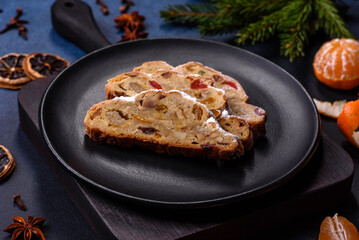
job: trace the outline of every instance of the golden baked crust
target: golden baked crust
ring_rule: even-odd
[[[163,61],[147,61],[149,62],[144,62],[141,66],[133,68],[132,72],[141,72],[149,74],[151,74],[159,70],[174,70],[174,67]]]
[[[232,159],[237,158],[244,153],[243,145],[238,137],[221,129],[207,108],[190,97],[178,91],[165,92],[160,90],[148,90],[132,97],[121,97],[99,103],[93,106],[87,113],[84,121],[85,131],[92,140],[99,142],[127,147],[137,146],[160,153],[166,153],[171,155],[175,155],[179,154],[190,157],[197,157],[215,159]]]

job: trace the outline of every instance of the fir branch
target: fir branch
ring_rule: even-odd
[[[219,13],[223,15],[231,16],[235,16],[250,20],[250,19],[259,20],[259,17],[272,13],[280,9],[288,3],[288,0],[234,0],[236,1],[230,0],[216,0],[216,8],[220,10]]]
[[[165,10],[160,10],[160,17],[164,18],[165,22],[170,22],[186,24],[200,24],[205,22],[213,18],[217,18],[221,17],[216,11],[212,5],[208,4],[199,5],[201,4],[187,4],[185,5],[172,5],[174,6],[169,5]]]
[[[279,36],[281,53],[286,56],[292,61],[295,57],[304,56],[304,50],[308,42],[309,35],[316,33],[322,27],[326,33],[332,37],[344,37],[348,38],[353,37],[344,22],[340,16],[336,7],[343,5],[342,0],[253,0],[212,0],[206,4],[169,6],[166,10],[161,11],[161,16],[168,22],[191,24],[196,25],[202,35],[213,35],[237,32],[236,44],[244,44],[250,42],[253,44],[264,41],[275,35]]]
[[[280,48],[281,54],[287,57],[289,57],[289,60],[292,61],[297,57],[301,57],[305,55],[304,48],[307,42],[308,38],[307,32],[303,29],[299,29],[295,30],[293,28],[293,31],[280,34],[279,39],[280,37]]]
[[[310,27],[309,23],[310,17],[312,13],[312,5],[311,1],[303,0],[299,0],[297,1],[293,1],[283,9],[284,15],[282,19],[286,19],[286,21],[281,21],[278,27],[282,33],[279,36],[281,48],[281,52],[284,56],[289,57],[290,61],[297,57],[304,56],[304,47],[308,41],[308,30]]]
[[[232,33],[238,31],[238,29],[244,26],[244,22],[237,19],[229,18],[219,18],[215,19],[212,19],[198,26],[198,29],[201,34],[201,35],[208,36],[220,35],[225,34]]]
[[[237,35],[238,38],[237,38],[236,42],[243,45],[247,43],[249,39],[253,45],[254,44],[258,42],[261,42],[269,38],[275,34],[281,14],[279,10],[267,16],[265,16],[260,20],[256,22],[250,24],[246,27],[242,28]]]
[[[350,38],[354,38],[352,34],[348,30],[346,25],[342,19],[338,14],[338,10],[334,7],[332,1],[328,0],[314,0],[314,6],[316,10],[317,16],[318,14],[318,19],[321,24],[320,25],[330,37],[336,38],[343,37]]]

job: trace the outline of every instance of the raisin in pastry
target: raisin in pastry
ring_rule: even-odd
[[[119,97],[99,103],[93,106],[87,113],[84,121],[85,131],[92,140],[118,146],[127,147],[137,146],[160,153],[166,153],[172,155],[182,155],[190,157],[197,157],[213,159],[235,159],[242,155],[244,151],[243,145],[238,137],[223,130],[216,121],[206,106],[198,102],[184,93],[176,90],[168,92],[160,90],[148,90],[132,97]]]

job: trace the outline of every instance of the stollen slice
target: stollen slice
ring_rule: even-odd
[[[241,117],[243,119],[248,122],[250,128],[253,134],[254,138],[259,138],[265,135],[266,131],[265,123],[266,121],[266,114],[265,110],[257,106],[247,103],[249,99],[244,90],[242,86],[236,80],[229,76],[222,74],[222,73],[204,65],[198,62],[189,62],[185,64],[175,67],[176,71],[185,73],[210,77],[214,78],[214,87],[224,90],[227,97],[228,110],[232,115]]]
[[[223,130],[219,125],[207,107],[184,93],[176,90],[168,92],[160,90],[148,90],[132,97],[119,97],[96,104],[88,111],[84,120],[85,131],[90,138],[97,142],[126,147],[134,147],[136,146],[159,153],[166,153],[170,155],[183,155],[189,157],[193,157],[213,159],[235,159],[240,157],[244,151],[243,145],[238,137]]]
[[[223,90],[211,87],[214,79],[206,77],[193,75],[189,76],[183,73],[167,70],[159,70],[149,75],[144,73],[138,72],[127,73],[121,74],[109,80],[105,88],[107,99],[111,99],[117,96],[133,96],[145,90],[156,89],[160,89],[164,91],[179,90],[184,92],[207,106],[217,119],[222,128],[231,133],[240,137],[246,150],[249,150],[253,145],[253,135],[249,129],[249,125],[241,118],[237,116],[228,116],[228,113],[219,119],[219,117],[226,104],[226,98],[225,93]]]
[[[165,70],[160,70],[155,72],[150,76],[140,72],[134,72],[121,74],[109,80],[105,87],[106,97],[110,99],[117,96],[133,96],[143,91],[154,89],[159,89],[165,91],[178,90],[184,92],[192,97],[196,98],[197,101],[206,105],[212,112],[215,116],[219,116],[226,103],[226,99],[225,92],[219,89],[214,88],[210,86],[212,82],[212,78],[198,77],[194,78],[182,73]]]

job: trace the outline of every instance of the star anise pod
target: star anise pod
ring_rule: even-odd
[[[43,224],[45,220],[45,218],[41,218],[37,217],[35,218],[34,219],[32,215],[29,215],[26,222],[25,221],[21,216],[13,217],[12,218],[14,222],[4,229],[5,232],[12,233],[12,235],[11,240],[15,240],[21,238],[25,240],[30,240],[33,236],[37,239],[45,240],[45,238],[40,228]]]
[[[129,28],[125,28],[125,34],[124,34],[119,42],[123,42],[132,40],[143,39],[147,37],[148,33],[144,32],[140,32],[137,30],[138,28],[133,29],[135,30],[130,30]]]
[[[125,13],[116,17],[114,20],[117,24],[116,27],[121,29],[130,28],[128,29],[133,30],[136,28],[140,31],[144,29],[144,25],[143,21],[145,20],[145,17],[141,15],[139,15],[138,11],[133,11],[131,14],[127,13]]]

